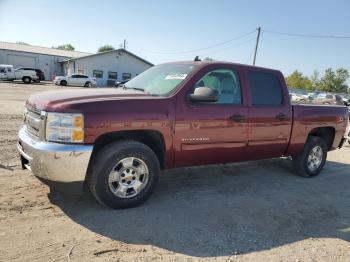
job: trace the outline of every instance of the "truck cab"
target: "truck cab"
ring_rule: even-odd
[[[15,75],[14,70],[12,65],[10,65],[0,64],[0,80],[4,80],[11,81],[15,79]]]

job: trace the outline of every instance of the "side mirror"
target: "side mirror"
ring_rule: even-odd
[[[199,88],[195,88],[194,93],[188,95],[190,101],[195,102],[217,102],[218,100],[218,92],[215,90],[211,88],[207,87],[197,87]]]

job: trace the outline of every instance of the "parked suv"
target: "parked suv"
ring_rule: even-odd
[[[45,80],[45,76],[42,70],[41,69],[31,68],[26,68],[22,67],[20,68],[15,69],[18,70],[31,71],[35,71],[39,79],[39,81]]]

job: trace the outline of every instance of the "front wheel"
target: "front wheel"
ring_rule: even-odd
[[[319,174],[323,168],[327,157],[327,144],[324,139],[314,136],[310,136],[307,141],[302,152],[298,155],[293,157],[293,167],[297,174],[304,177],[313,177]]]
[[[88,180],[89,187],[92,193],[99,202],[112,208],[129,208],[139,205],[148,199],[152,193],[159,179],[160,167],[158,159],[154,152],[146,145],[136,141],[128,140],[121,140],[123,141],[114,142],[108,145],[99,151],[94,159],[91,176]]]

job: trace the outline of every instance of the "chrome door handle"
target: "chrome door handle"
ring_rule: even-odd
[[[276,117],[276,119],[282,120],[287,119],[287,115],[283,114],[284,113],[279,113]]]

